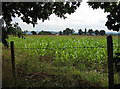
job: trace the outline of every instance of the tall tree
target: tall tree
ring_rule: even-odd
[[[4,24],[5,24],[7,25],[2,25],[2,43],[3,41],[4,45],[8,45],[7,41],[8,37],[8,32],[7,32],[10,28],[11,26],[12,28],[11,21],[12,23],[12,18],[15,18],[16,16],[20,18],[25,22],[28,24],[32,24],[34,28],[37,23],[37,20],[41,20],[43,21],[49,19],[49,16],[54,13],[56,15],[61,18],[66,19],[65,14],[70,14],[74,13],[77,8],[78,7],[80,6],[80,2],[64,2],[66,3],[62,2],[2,2],[2,19],[4,20]],[[6,26],[9,27],[7,31],[6,30],[5,28]]]
[[[105,31],[104,30],[100,30],[100,33],[102,36],[105,35]]]
[[[62,31],[59,31],[59,35],[62,35],[63,34]]]
[[[99,33],[99,31],[97,30],[95,30],[95,34],[98,35]]]
[[[37,35],[37,33],[35,31],[31,31],[32,35]]]
[[[82,35],[83,32],[82,29],[79,29],[78,32],[79,35]]]
[[[69,28],[65,28],[67,29],[63,30],[63,34],[65,35],[68,35],[73,34],[74,30]]]
[[[87,29],[85,27],[85,32],[84,32],[86,36],[87,32]]]
[[[90,35],[94,32],[93,31],[92,29],[89,29],[88,32]]]

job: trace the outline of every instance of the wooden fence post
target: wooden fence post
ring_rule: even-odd
[[[113,63],[113,43],[112,36],[110,34],[107,38],[107,47],[108,61],[108,69],[109,75],[108,73],[109,81],[109,89],[114,89],[114,76]]]
[[[14,48],[14,42],[12,41],[10,42],[11,46],[11,57],[12,61],[11,59],[12,63],[12,67],[13,75],[15,78],[15,61]]]

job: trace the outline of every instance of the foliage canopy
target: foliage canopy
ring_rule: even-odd
[[[73,34],[74,30],[69,28],[65,28],[67,29],[63,30],[63,34],[65,35],[68,35]]]

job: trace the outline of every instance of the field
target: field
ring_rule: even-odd
[[[108,71],[107,66],[108,68],[107,59],[107,41],[106,36],[55,36],[51,36],[47,35],[49,36],[26,36],[25,39],[10,36],[8,40],[10,44],[10,41],[14,41],[15,57],[17,81],[17,85],[15,86],[20,86],[27,87],[25,86],[32,87],[82,87],[86,88],[93,87],[108,87]],[[3,86],[14,86],[13,78],[11,72],[11,60],[10,49],[6,49],[3,47],[2,57],[3,61]],[[116,55],[115,54],[118,50],[117,45],[118,47],[118,39],[117,37],[113,37],[113,48],[114,56]],[[115,81],[117,84],[118,80],[118,76],[116,75],[115,75]],[[9,81],[7,80],[9,77]]]

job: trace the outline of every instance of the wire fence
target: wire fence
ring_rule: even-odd
[[[85,49],[90,48],[107,48],[107,46],[103,46],[93,47],[87,47],[83,46],[85,47],[65,47],[61,48],[57,47],[58,48],[54,47],[47,47],[35,48],[17,48],[17,47],[13,49],[68,49],[72,48],[70,49],[77,48],[87,48]],[[113,46],[113,48],[120,48],[120,46]]]
[[[108,52],[107,50],[108,55],[107,53],[108,60],[108,68],[109,72],[108,70],[108,75],[109,81],[108,79],[109,83],[109,87],[113,86],[114,84],[114,76],[113,69],[114,71],[113,62],[114,64],[113,59],[113,49],[115,48],[119,49],[120,47],[120,46],[113,45],[112,38],[110,35],[108,40],[107,38],[107,46],[105,45],[106,46],[102,45],[101,45],[94,47],[96,46],[79,46],[75,47],[73,46],[69,47],[65,47],[65,46],[61,48],[62,47],[56,47],[58,46],[52,47],[49,46],[43,47],[40,46],[39,48],[35,47],[37,48],[31,47],[27,48],[29,47],[23,47],[25,46],[18,48],[20,47],[14,47],[14,42],[11,42],[11,47],[12,61],[12,65],[13,75],[15,75],[15,58],[14,49],[71,49],[78,48],[76,49],[81,48],[84,50],[85,49],[87,49],[92,48],[90,49],[94,48],[97,49],[102,48],[106,50],[107,48]],[[103,59],[102,61],[100,56],[102,55],[99,56],[100,58],[99,62],[98,61],[97,64],[95,65],[93,61],[95,60],[92,61],[95,66],[94,65],[93,68],[94,70],[96,67],[96,65],[98,65],[98,63],[100,63],[102,69],[102,67]],[[89,62],[91,61],[86,61],[90,63],[90,67],[92,64]],[[95,54],[91,52],[93,55]],[[73,63],[75,60],[72,61],[72,62]],[[63,61],[65,60],[63,59],[62,59]],[[88,65],[88,63],[85,64]],[[58,59],[57,61],[59,62]],[[107,61],[103,61],[106,62],[107,62]],[[57,57],[59,57],[58,55]],[[105,52],[106,54],[106,51]],[[90,56],[91,58],[91,55]]]

